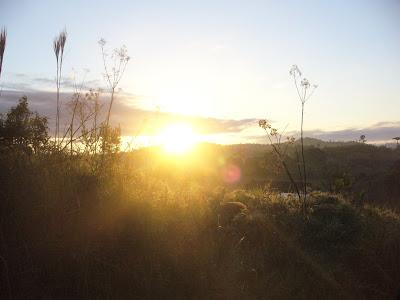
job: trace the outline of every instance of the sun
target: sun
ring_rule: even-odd
[[[183,154],[187,152],[193,148],[197,142],[197,136],[194,132],[192,128],[189,124],[181,123],[174,124],[170,124],[161,132],[159,136],[161,144],[166,152],[173,154]]]

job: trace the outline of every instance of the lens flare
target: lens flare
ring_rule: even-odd
[[[241,171],[239,167],[235,165],[230,164],[225,166],[224,166],[222,170],[222,178],[225,182],[230,183],[234,183],[238,182],[241,178]]]

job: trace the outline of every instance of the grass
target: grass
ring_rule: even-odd
[[[43,156],[26,157],[21,155],[1,155],[1,206],[2,254],[8,263],[12,298],[146,298],[201,299],[358,298],[390,298],[396,295],[400,280],[400,219],[397,213],[372,206],[354,206],[341,196],[318,192],[309,195],[309,212],[305,219],[299,198],[279,194],[268,189],[234,189],[190,173],[184,168],[176,168],[167,178],[162,170],[155,167],[140,168],[135,164],[129,164],[130,158],[115,157],[107,162],[105,171],[99,172],[92,160]],[[220,203],[237,201],[245,204],[248,210],[234,217],[224,227],[218,227],[217,216]],[[7,291],[2,279],[2,291]]]

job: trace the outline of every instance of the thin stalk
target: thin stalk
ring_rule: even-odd
[[[95,98],[95,107],[94,111],[95,109],[94,122],[94,129],[95,127],[94,135],[95,145],[94,143],[95,150],[94,148],[94,153],[97,154],[97,142],[98,144],[97,135],[97,122],[98,106],[98,100],[99,99]]]
[[[57,55],[56,64],[57,69],[56,74],[56,118],[55,137],[56,145],[57,147],[58,140],[59,122],[59,60]]]
[[[302,173],[300,164],[301,164],[298,150],[296,145],[294,146],[296,154],[297,167],[299,175],[299,177],[301,181],[302,183],[303,181],[303,175]]]
[[[111,92],[111,97],[110,104],[108,110],[107,117],[106,126],[108,129],[109,124],[110,116],[113,103],[114,99],[115,87],[112,87]]]
[[[267,132],[267,135],[271,145],[272,146],[274,151],[277,155],[280,161],[284,168],[286,173],[289,178],[290,181],[293,185],[296,191],[297,196],[298,194],[299,201],[301,201],[301,194],[297,184],[293,178],[289,169],[279,150],[273,142],[269,134]]]
[[[72,158],[73,152],[73,142],[72,144],[73,136],[73,127],[75,118],[76,108],[77,110],[78,100],[79,99],[78,97],[75,101],[72,115],[71,119],[70,130],[70,155]]]
[[[6,45],[7,33],[5,28],[2,28],[1,32],[0,30],[0,76],[1,78],[2,67],[4,55],[4,53]]]
[[[301,121],[301,150],[303,167],[304,185],[304,207],[305,207],[307,195],[307,180],[306,169],[304,153],[304,144],[303,133],[304,115],[304,102],[302,102],[302,106]]]

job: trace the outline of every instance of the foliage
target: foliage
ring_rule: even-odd
[[[19,101],[17,106],[10,109],[5,118],[0,118],[0,147],[10,150],[14,150],[23,151],[27,153],[34,152],[36,153],[42,149],[47,145],[49,138],[48,134],[47,117],[41,117],[38,113],[34,113],[29,110],[26,96],[23,96]]]
[[[0,157],[0,175],[2,190],[0,203],[2,242],[0,254],[8,263],[12,298],[132,298],[137,299],[160,298],[234,299],[329,298],[393,298],[397,291],[400,277],[400,219],[397,213],[371,206],[356,206],[341,196],[315,192],[309,195],[309,214],[305,222],[301,204],[296,197],[274,192],[270,189],[235,189],[212,180],[209,184],[204,181],[207,177],[188,172],[187,168],[178,168],[171,162],[156,161],[159,154],[153,153],[139,162],[135,157],[135,153],[113,156],[108,172],[93,172],[87,160],[78,156],[63,160],[51,155],[11,158],[16,154],[11,152]],[[217,226],[218,208],[225,202],[242,202],[248,210],[231,218],[222,228]],[[162,164],[167,164],[168,176],[162,171]],[[101,160],[101,156],[91,158]]]
[[[169,158],[157,148],[143,149],[129,153],[119,153],[121,128],[109,126],[109,121],[115,92],[129,59],[125,46],[113,52],[109,69],[104,39],[100,41],[106,78],[111,94],[106,120],[100,122],[99,92],[76,90],[69,104],[70,120],[63,138],[59,133],[60,107],[59,96],[63,55],[66,36],[65,30],[53,41],[57,64],[57,105],[55,147],[49,147],[47,119],[30,111],[25,96],[0,121],[0,298],[36,298],[197,299],[291,299],[394,298],[400,287],[400,217],[397,211],[371,204],[372,191],[388,191],[391,200],[399,198],[399,149],[386,149],[357,143],[334,145],[309,142],[303,138],[304,105],[315,89],[294,65],[291,71],[302,107],[301,128],[301,163],[294,137],[281,142],[283,134],[263,119],[258,124],[266,132],[270,145],[225,146],[204,144],[185,157]],[[240,180],[231,183],[221,175],[231,165],[240,173]],[[382,202],[398,209],[395,204],[382,197]],[[296,194],[284,193],[294,187]]]
[[[121,128],[119,127],[113,127],[102,124],[100,128],[100,133],[101,145],[103,154],[110,154],[119,152],[120,148],[121,140],[120,141],[121,132]]]

